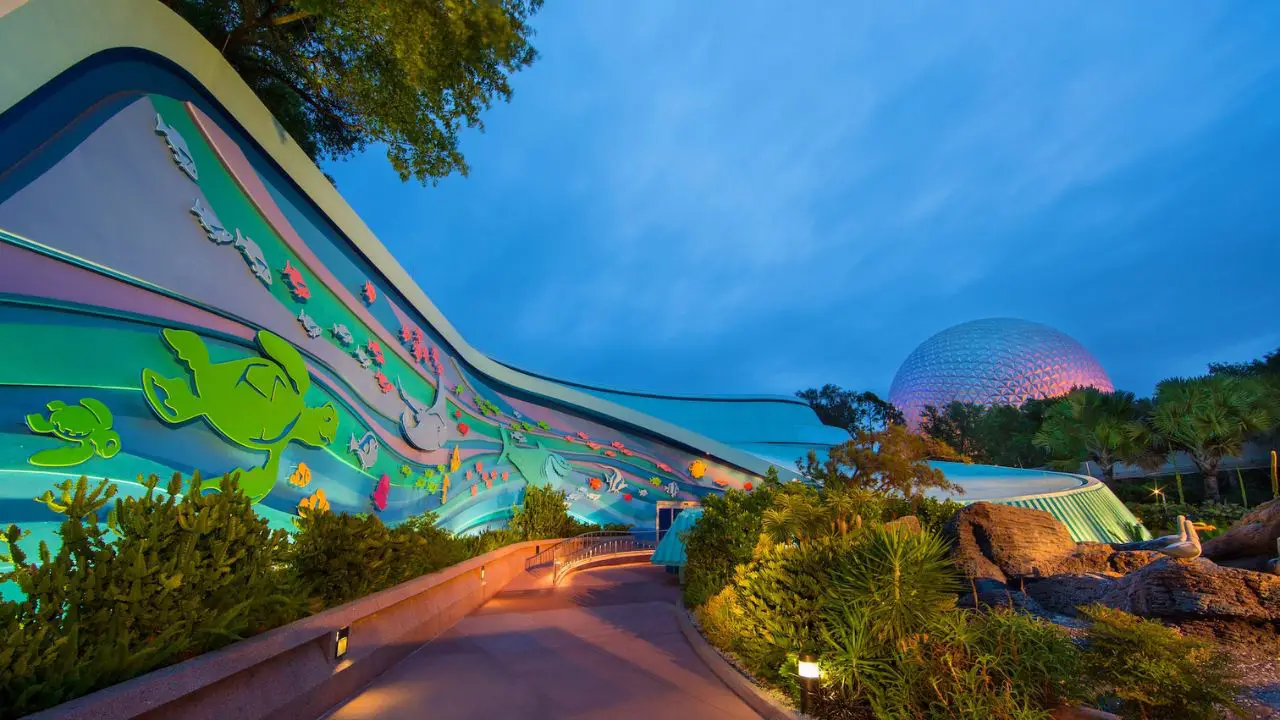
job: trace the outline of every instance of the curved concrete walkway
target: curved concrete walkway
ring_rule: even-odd
[[[382,675],[328,716],[335,720],[432,718],[442,720],[513,718],[545,719],[644,718],[757,719],[758,715],[722,683],[695,654],[677,625],[679,586],[660,568],[646,564],[591,569],[570,575],[558,589],[503,591],[460,623]]]

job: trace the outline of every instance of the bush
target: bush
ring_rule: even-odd
[[[522,540],[548,539],[570,537],[597,529],[597,526],[577,521],[569,515],[565,506],[566,494],[549,486],[530,485],[526,486],[522,503],[513,508],[513,514],[509,526]]]
[[[827,600],[830,569],[839,562],[840,555],[849,551],[854,541],[846,537],[821,539],[800,544],[768,544],[762,547],[755,559],[737,569],[732,587],[736,599],[739,637],[733,648],[747,668],[756,676],[776,683],[793,684],[796,653],[818,651],[821,638],[821,618]]]
[[[912,500],[901,498],[889,498],[886,502],[884,520],[887,521],[910,515],[916,516],[920,521],[923,528],[935,533],[940,533],[944,525],[963,508],[963,504],[950,500],[940,500],[930,497],[925,497]]]
[[[318,512],[305,515],[296,521],[298,529],[287,555],[287,561],[311,602],[309,610],[313,612],[345,603],[462,561],[471,556],[469,544],[434,526],[434,516],[430,514],[411,519],[392,529],[375,516]]]
[[[1226,717],[1226,709],[1238,709],[1234,701],[1239,689],[1233,677],[1228,657],[1209,642],[1185,636],[1163,624],[1099,605],[1080,608],[1082,615],[1093,623],[1084,655],[1087,676],[1096,693],[1112,697],[1123,715],[1152,719],[1186,720]]]
[[[736,652],[738,648],[738,640],[742,634],[741,610],[735,589],[729,585],[693,612],[703,633],[712,644],[731,652]]]
[[[750,560],[761,535],[763,513],[773,503],[773,485],[767,483],[751,492],[728,490],[722,495],[709,495],[703,498],[702,514],[684,537],[687,559],[685,570],[684,602],[688,607],[696,608],[724,589],[733,579],[735,567]]]
[[[1207,503],[1199,505],[1186,504],[1126,503],[1127,507],[1148,529],[1154,535],[1177,534],[1176,520],[1178,516],[1183,515],[1195,522],[1202,522],[1217,529],[1198,533],[1202,539],[1208,539],[1224,532],[1232,525],[1237,522],[1248,512],[1243,506],[1228,504],[1211,504]]]
[[[87,478],[59,483],[56,497],[51,491],[40,500],[66,518],[61,525],[62,545],[54,555],[41,543],[38,564],[32,564],[17,544],[20,529],[9,525],[6,535],[15,569],[0,576],[0,582],[14,580],[26,597],[0,604],[0,717],[15,717],[62,702],[295,619],[301,610],[291,579],[277,564],[288,541],[284,530],[271,531],[232,478],[222,478],[219,493],[201,495],[199,474],[194,475],[185,494],[181,477],[176,475],[161,492],[155,475],[145,480],[143,497],[118,499],[106,514],[117,489],[104,480],[91,489]]]

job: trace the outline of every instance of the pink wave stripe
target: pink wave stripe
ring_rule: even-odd
[[[363,322],[371,329],[384,346],[397,354],[434,388],[433,378],[413,358],[400,342],[397,334],[389,332],[367,309],[327,268],[311,250],[284,215],[254,169],[236,143],[214,122],[195,106],[185,102],[187,110],[228,172],[267,222],[298,257],[305,268],[332,292]]]

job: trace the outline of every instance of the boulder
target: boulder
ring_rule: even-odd
[[[1142,616],[1174,620],[1209,619],[1256,622],[1280,622],[1280,576],[1221,566],[1203,558],[1188,560],[1162,558],[1111,583],[1097,600],[1103,604]]]
[[[967,576],[980,579],[985,578],[1007,583],[1012,579],[1053,575],[1059,563],[1074,553],[1076,545],[1065,526],[1047,512],[1033,509],[979,502],[964,507],[946,525],[943,532],[953,542],[953,553],[956,563]]]
[[[1145,566],[1163,557],[1160,553],[1147,550],[1121,550],[1104,543],[1078,543],[1074,551],[1060,562],[1055,568],[1055,572],[1063,574],[1084,574],[1089,573],[1126,574]]]
[[[1215,561],[1262,557],[1274,557],[1277,549],[1276,542],[1280,535],[1280,498],[1258,506],[1234,524],[1224,533],[1203,543],[1203,556]]]
[[[918,518],[913,515],[907,515],[885,523],[885,527],[892,527],[899,528],[911,534],[920,534],[922,531],[922,527]]]
[[[1025,593],[1048,612],[1069,616],[1075,616],[1077,607],[1098,602],[1108,593],[1119,580],[1112,576],[1097,574],[1065,574],[1028,581],[1024,585]]]

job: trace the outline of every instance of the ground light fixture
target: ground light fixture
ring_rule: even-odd
[[[348,650],[348,642],[350,630],[350,626],[345,626],[335,631],[335,659],[340,660],[344,658]]]
[[[800,655],[797,666],[798,674],[801,679],[801,713],[809,714],[812,708],[813,697],[817,688],[817,683],[821,673],[816,657],[808,653]]]

